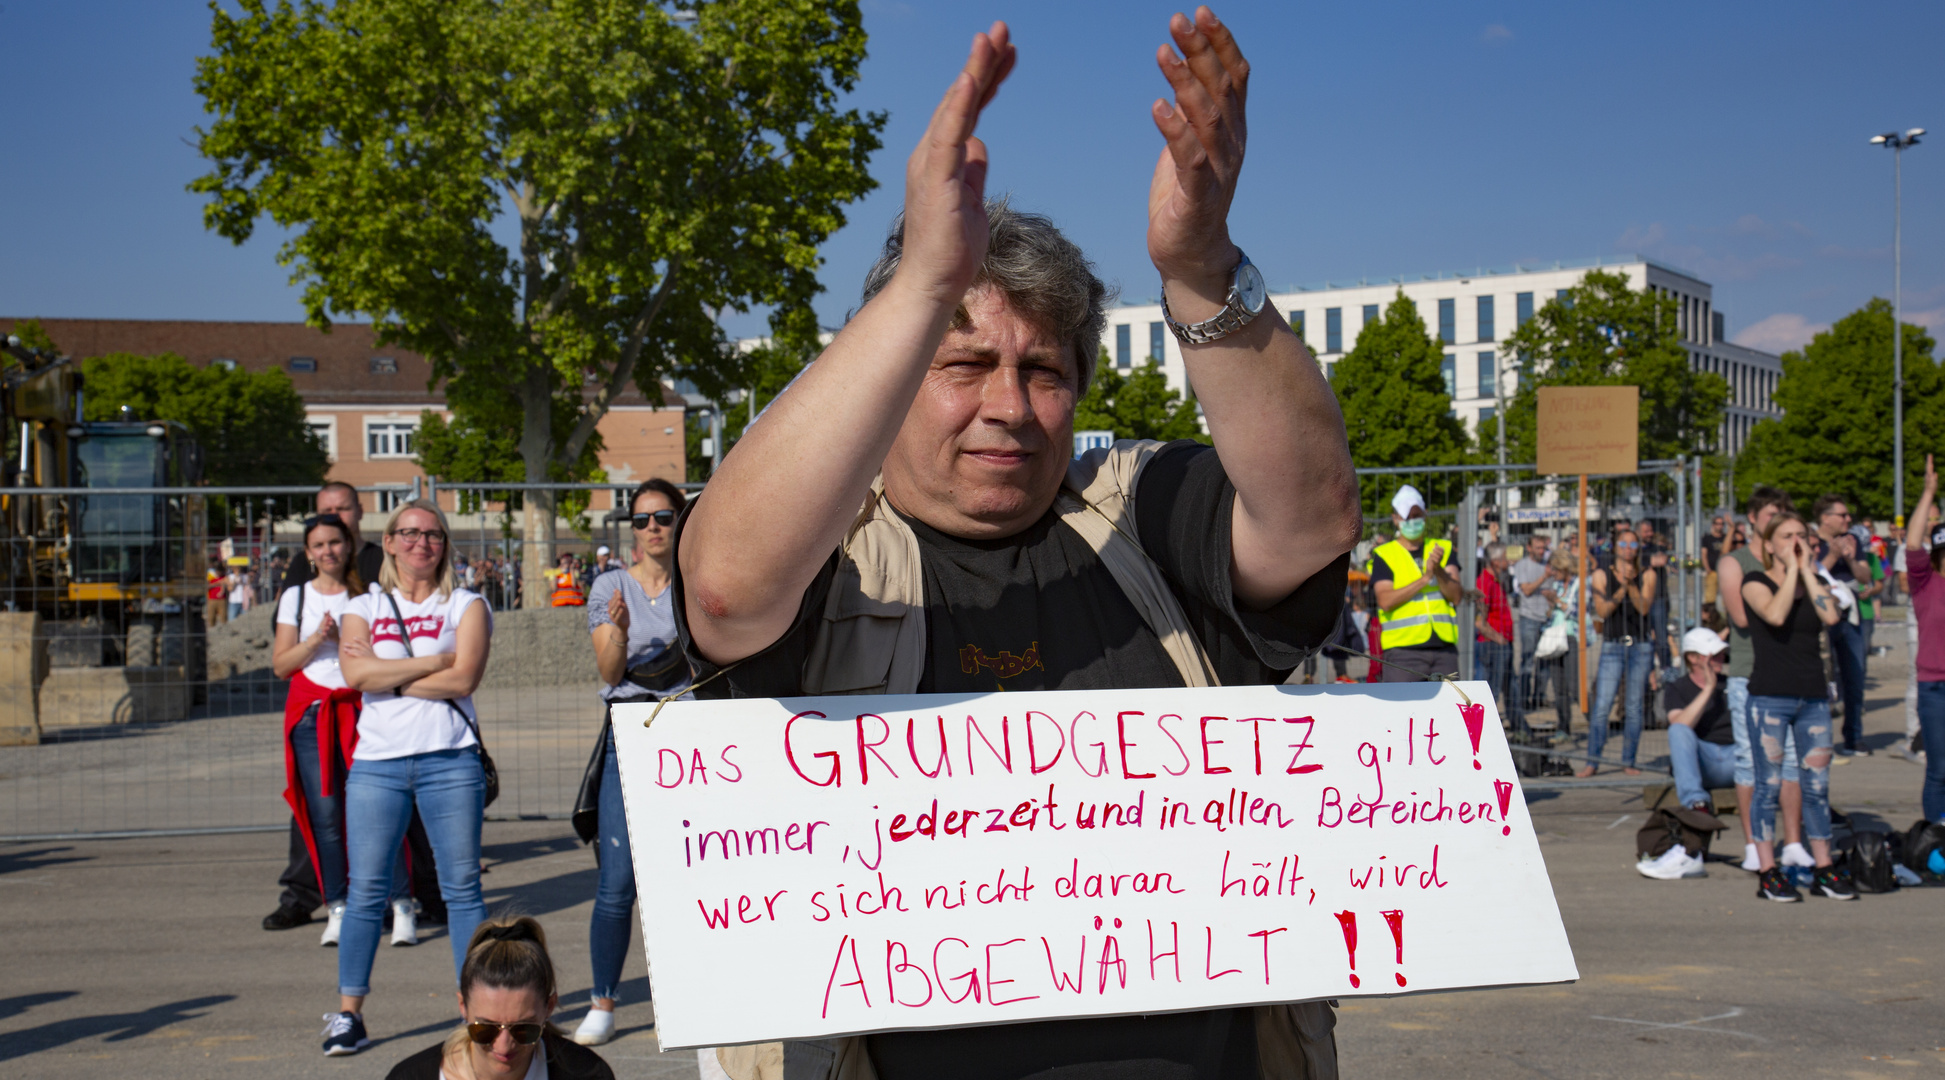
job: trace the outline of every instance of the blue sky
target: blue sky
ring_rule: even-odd
[[[1236,3],[1219,8],[1253,62],[1249,156],[1231,230],[1274,284],[1640,252],[1710,280],[1733,339],[1779,351],[1891,287],[1891,154],[1865,142],[1875,132],[1924,125],[1940,135],[1905,154],[1905,303],[1908,320],[1945,330],[1945,4]],[[208,11],[185,0],[0,0],[0,37],[9,50],[0,120],[7,146],[0,189],[7,224],[0,270],[0,315],[287,320],[302,314],[269,230],[240,249],[202,230],[199,201],[184,186],[204,169],[190,142],[203,113],[190,83],[194,58],[208,47]],[[872,166],[884,187],[850,211],[850,225],[827,244],[822,320],[840,322],[900,200],[903,161],[976,28],[1007,18],[1021,49],[1020,66],[982,122],[993,163],[990,186],[1058,219],[1132,300],[1156,291],[1143,244],[1146,184],[1160,144],[1146,108],[1166,88],[1151,59],[1173,7],[1147,0],[961,3],[865,0],[871,52],[855,103],[892,111],[885,145]],[[730,316],[732,333],[759,332],[761,318]]]

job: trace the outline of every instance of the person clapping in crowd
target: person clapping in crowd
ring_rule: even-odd
[[[1856,593],[1870,582],[1871,574],[1861,557],[1860,545],[1850,532],[1851,516],[1847,503],[1839,496],[1827,494],[1817,499],[1812,516],[1816,531],[1810,540],[1816,564],[1806,570],[1822,578],[1838,609],[1839,618],[1829,623],[1827,633],[1843,707],[1842,742],[1835,751],[1845,757],[1864,752],[1861,743],[1864,694],[1865,648],[1856,610]]]
[[[358,538],[352,526],[337,514],[321,514],[304,521],[303,545],[313,577],[284,589],[277,606],[273,672],[290,681],[285,712],[286,797],[300,829],[329,916],[320,944],[338,945],[349,883],[342,781],[356,747],[361,695],[346,685],[339,663],[339,625],[350,599],[364,592],[365,582],[353,560]],[[416,944],[415,909],[409,895],[403,845],[396,850],[389,893],[394,915],[394,945]]]
[[[638,486],[630,502],[635,562],[626,572],[605,574],[595,579],[586,608],[604,703],[643,701],[680,696],[690,685],[690,668],[679,646],[671,592],[674,523],[687,501],[680,490],[663,479],[651,479]],[[583,790],[580,801],[597,809],[592,833],[600,871],[590,929],[590,954],[593,971],[592,1006],[573,1037],[584,1045],[600,1045],[612,1038],[620,978],[631,938],[636,885],[611,719],[605,716],[597,750],[601,763],[588,774],[596,791]]]
[[[1909,602],[1916,615],[1918,634],[1916,666],[1917,703],[1925,763],[1922,797],[1923,816],[1930,822],[1945,823],[1945,580],[1945,523],[1939,520],[1937,504],[1938,477],[1931,455],[1927,455],[1923,488],[1905,538],[1905,565]]]
[[[398,508],[385,529],[380,589],[356,598],[344,611],[340,662],[347,684],[364,692],[359,741],[345,788],[350,884],[339,957],[340,1011],[326,1015],[323,1049],[327,1055],[353,1054],[369,1045],[362,1014],[391,876],[390,854],[402,841],[415,804],[420,811],[438,861],[440,891],[447,905],[456,976],[466,958],[466,944],[486,913],[481,893],[479,855],[486,786],[479,727],[471,699],[488,663],[493,616],[482,598],[454,583],[446,519],[435,502],[419,499]]]
[[[1837,604],[1816,571],[1816,560],[1801,517],[1780,511],[1763,531],[1763,570],[1743,576],[1741,589],[1755,648],[1754,669],[1749,682],[1749,706],[1756,784],[1753,829],[1759,864],[1759,898],[1785,902],[1802,900],[1776,863],[1773,850],[1781,795],[1785,732],[1792,735],[1798,753],[1803,825],[1814,862],[1813,891],[1834,899],[1855,899],[1847,874],[1833,865],[1830,848],[1831,826],[1828,787],[1832,745],[1830,715],[1820,645],[1823,631],[1841,618]]]
[[[540,924],[529,916],[482,922],[472,934],[464,953],[457,994],[462,1025],[439,1043],[401,1061],[387,1074],[390,1080],[614,1080],[611,1068],[594,1052],[566,1040],[549,1020],[558,1002],[556,974]]]
[[[1618,694],[1625,684],[1623,770],[1627,775],[1639,775],[1636,758],[1644,717],[1647,683],[1655,658],[1650,632],[1651,613],[1660,590],[1661,571],[1641,564],[1639,539],[1631,528],[1616,533],[1613,565],[1596,569],[1588,580],[1590,610],[1604,622],[1596,688],[1589,717],[1587,763],[1575,776],[1585,778],[1595,774],[1606,738],[1609,716]]]

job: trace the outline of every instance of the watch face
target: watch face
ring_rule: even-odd
[[[1267,289],[1262,276],[1253,263],[1244,263],[1238,270],[1236,284],[1238,300],[1246,312],[1253,316],[1261,312],[1267,301]]]

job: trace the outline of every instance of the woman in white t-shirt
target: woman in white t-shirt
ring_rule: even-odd
[[[347,684],[363,693],[359,737],[345,791],[350,882],[339,956],[340,1011],[327,1015],[323,1048],[327,1055],[354,1054],[369,1044],[362,1017],[391,877],[391,854],[402,841],[416,805],[433,848],[457,976],[474,929],[486,916],[478,872],[485,785],[471,696],[487,665],[493,619],[484,598],[455,584],[446,519],[434,501],[416,499],[397,510],[386,525],[379,589],[356,597],[345,608],[340,636],[340,665]]]
[[[348,862],[344,825],[344,774],[356,745],[361,693],[348,688],[340,670],[338,654],[339,625],[349,600],[365,590],[352,556],[358,546],[351,526],[333,513],[305,520],[303,544],[315,577],[284,590],[277,603],[273,669],[277,677],[291,680],[285,710],[286,797],[310,853],[329,916],[320,944],[334,947],[339,941],[348,885]],[[393,866],[394,945],[416,945],[416,910],[409,896],[402,847]]]

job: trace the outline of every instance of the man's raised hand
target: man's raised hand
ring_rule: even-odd
[[[973,134],[980,114],[1014,66],[1016,52],[1004,22],[996,22],[989,31],[976,35],[966,64],[933,114],[928,129],[908,161],[903,252],[897,275],[916,291],[943,304],[957,305],[985,256],[989,228],[984,209],[984,186],[988,162],[985,144]]]
[[[1204,5],[1191,19],[1178,13],[1171,18],[1170,30],[1176,49],[1160,45],[1156,61],[1173,89],[1175,100],[1158,99],[1151,108],[1153,120],[1168,144],[1157,161],[1149,198],[1148,252],[1165,282],[1177,281],[1220,306],[1239,255],[1227,231],[1227,216],[1236,188],[1246,145],[1245,105],[1249,68],[1228,28]]]

